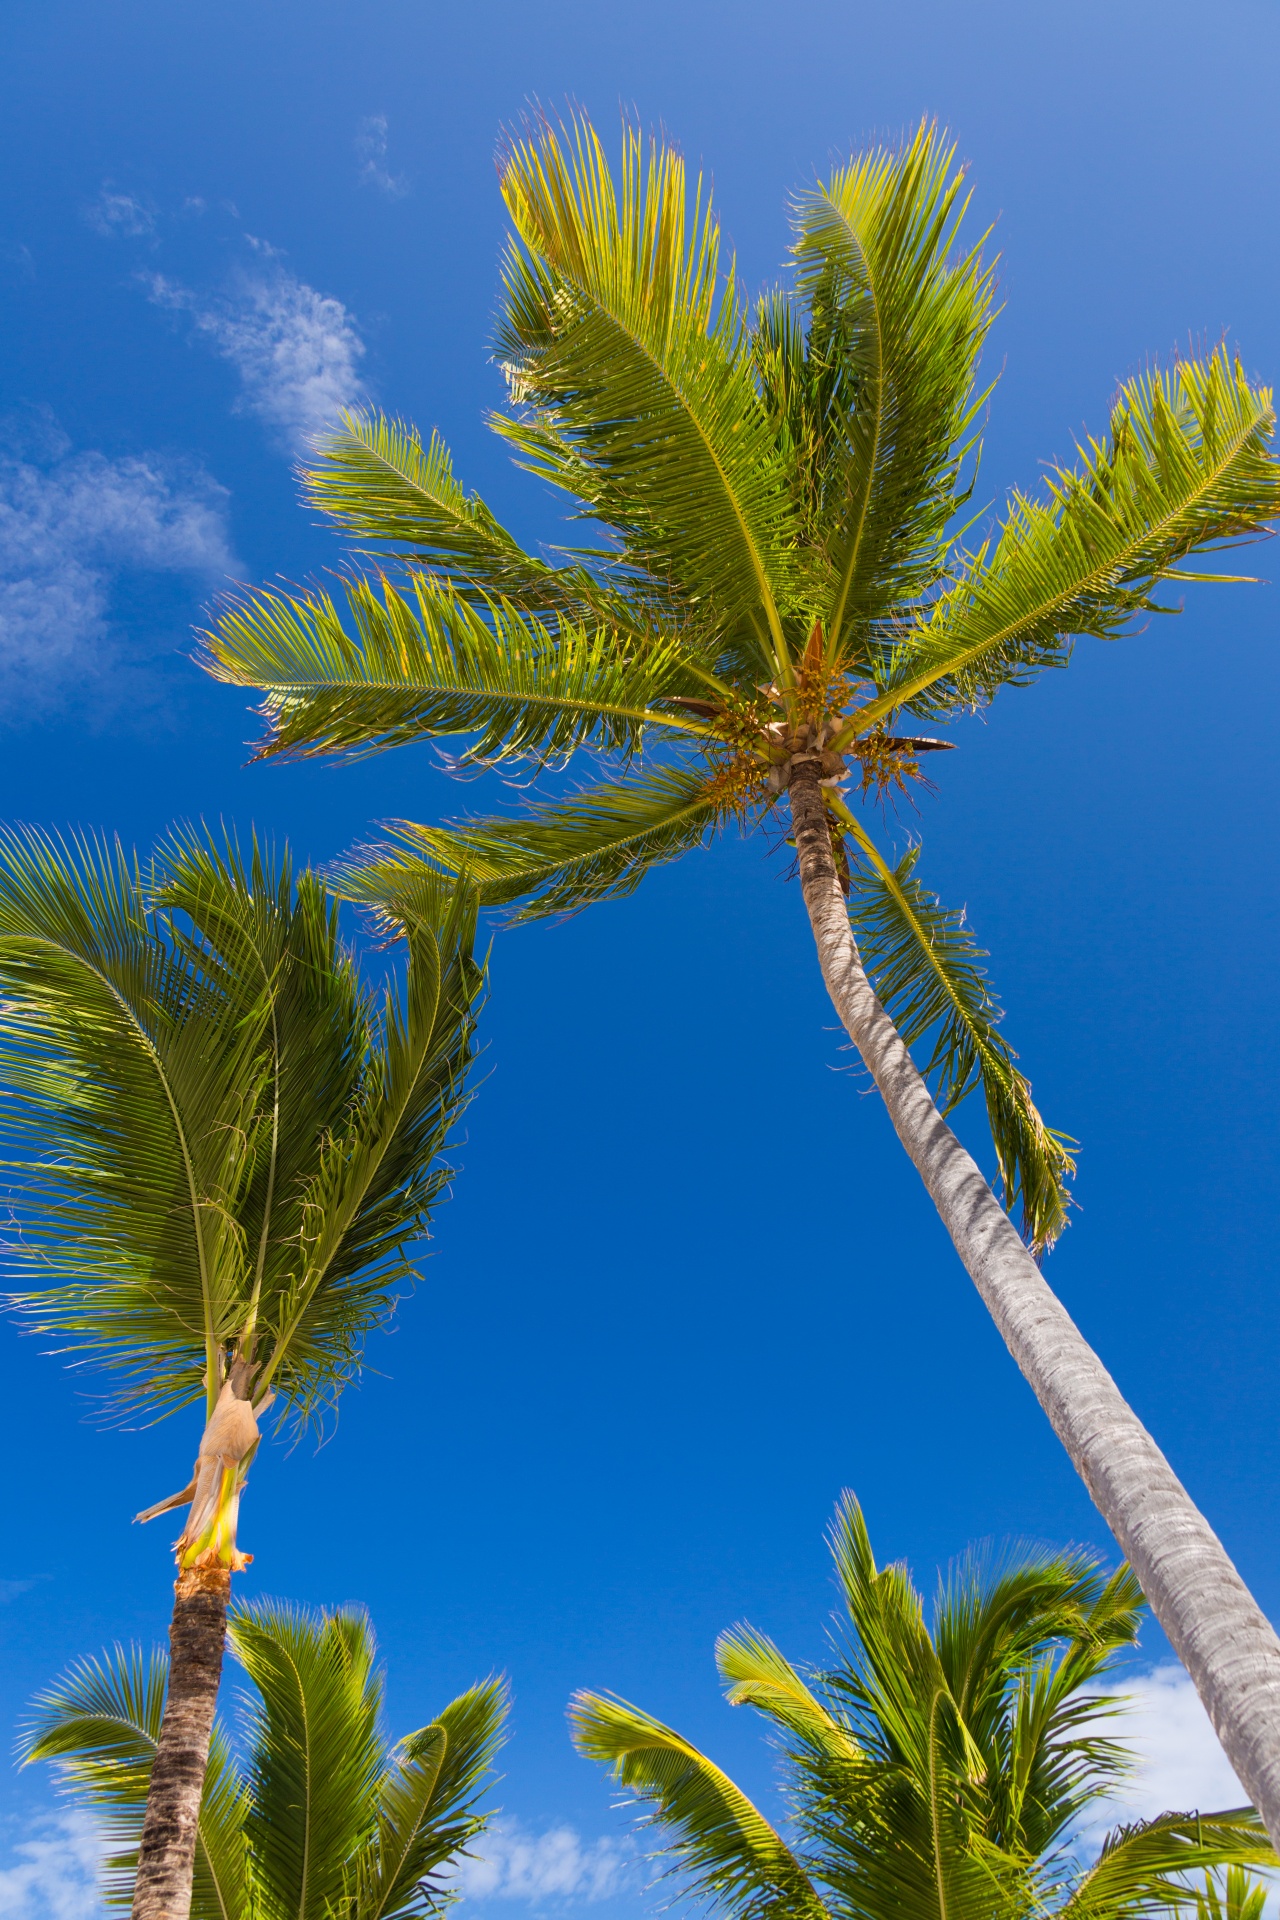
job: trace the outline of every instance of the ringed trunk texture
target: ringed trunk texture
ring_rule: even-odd
[[[802,889],[830,999],[882,1095],[899,1138],[916,1166],[979,1293],[1131,1566],[1149,1602],[1195,1685],[1228,1758],[1280,1850],[1280,1640],[1252,1597],[1224,1548],[1044,1278],[977,1165],[945,1122],[862,968],[835,865],[817,755],[793,757],[789,792]]]
[[[162,1730],[152,1768],[132,1906],[132,1920],[187,1920],[191,1904],[198,1818],[223,1659],[231,1575],[229,1568],[205,1567],[182,1572],[176,1584],[170,1636],[170,1668]]]

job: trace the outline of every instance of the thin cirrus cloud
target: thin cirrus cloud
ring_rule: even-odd
[[[563,1824],[534,1835],[518,1821],[499,1818],[476,1844],[476,1853],[461,1862],[456,1884],[466,1902],[479,1903],[496,1899],[524,1901],[535,1904],[558,1900],[590,1903],[613,1896],[625,1886],[633,1864],[631,1844],[605,1836],[587,1842],[574,1828]]]
[[[407,177],[390,173],[387,165],[389,144],[388,119],[384,113],[365,117],[359,123],[354,143],[360,184],[373,187],[393,199],[403,198],[410,190]]]
[[[17,720],[90,690],[98,704],[108,670],[119,692],[125,645],[111,615],[114,590],[130,574],[185,574],[209,582],[236,571],[227,531],[227,493],[202,470],[152,453],[111,458],[97,451],[76,452],[48,418],[43,416],[22,451],[0,449],[0,683],[6,715]]]
[[[135,195],[117,191],[105,184],[95,199],[84,208],[84,217],[92,228],[105,237],[139,238],[154,235],[156,228],[156,214],[151,206]]]
[[[156,272],[144,277],[154,303],[189,316],[195,333],[235,369],[241,387],[236,409],[259,417],[286,452],[306,452],[317,434],[334,424],[340,414],[366,398],[358,367],[366,349],[352,316],[338,298],[320,292],[286,269],[276,249],[251,239],[255,265],[236,274],[224,292],[206,297]]]

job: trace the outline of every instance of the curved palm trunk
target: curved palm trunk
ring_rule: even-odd
[[[830,998],[884,1099],[896,1131],[925,1183],[962,1260],[1008,1346],[1130,1563],[1158,1619],[1191,1676],[1231,1763],[1280,1849],[1280,1642],[1217,1538],[1099,1360],[1049,1287],[979,1168],[948,1127],[862,968],[837,874],[816,756],[797,756],[792,764],[790,797],[801,884]]]
[[[188,1519],[176,1546],[179,1568],[170,1633],[170,1663],[164,1715],[149,1784],[130,1920],[187,1920],[190,1911],[199,1813],[224,1654],[231,1576],[252,1558],[238,1551],[236,1536],[240,1493],[259,1435],[244,1365],[239,1362],[223,1387],[202,1436],[192,1483],[181,1493],[138,1516],[144,1520],[190,1501]]]

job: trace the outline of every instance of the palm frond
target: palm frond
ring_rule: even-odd
[[[606,1766],[617,1783],[653,1807],[652,1821],[676,1836],[666,1849],[692,1895],[738,1917],[799,1915],[824,1920],[826,1911],[804,1867],[764,1816],[718,1767],[671,1729],[623,1701],[583,1691],[574,1696],[569,1712],[575,1743],[584,1754]]]
[[[1001,532],[965,564],[956,583],[890,653],[878,697],[856,716],[859,728],[900,707],[931,714],[980,705],[1004,685],[1025,685],[1041,668],[1066,664],[1072,635],[1116,638],[1143,612],[1160,610],[1151,595],[1188,554],[1258,536],[1280,508],[1280,467],[1268,449],[1275,421],[1271,393],[1252,385],[1224,347],[1204,361],[1187,361],[1126,383],[1113,406],[1108,439],[1081,447],[1076,468],[1053,470],[1043,503],[1016,493]]]
[[[1162,1908],[1170,1912],[1200,1907],[1203,1885],[1188,1877],[1226,1866],[1274,1868],[1278,1863],[1262,1822],[1252,1807],[1212,1813],[1169,1812],[1149,1821],[1119,1828],[1108,1836],[1094,1865],[1086,1872],[1059,1911],[1059,1920],[1099,1920]]]
[[[716,1644],[716,1659],[730,1705],[752,1704],[808,1746],[836,1761],[860,1762],[863,1754],[848,1728],[836,1719],[773,1642],[743,1623],[721,1635]]]
[[[151,1769],[160,1734],[168,1672],[166,1656],[117,1647],[98,1660],[81,1661],[36,1698],[19,1746],[22,1762],[51,1762],[62,1784],[99,1813],[110,1849],[103,1872],[108,1905],[127,1910],[130,1905]],[[214,1726],[198,1823],[191,1913],[194,1920],[257,1920],[252,1912],[244,1831],[245,1788],[222,1729]]]
[[[708,603],[723,626],[743,617],[758,622],[757,663],[782,672],[784,652],[780,611],[789,596],[794,538],[789,482],[755,385],[741,308],[731,272],[720,285],[718,227],[699,184],[690,209],[684,161],[668,146],[645,144],[635,128],[624,130],[621,180],[616,185],[594,129],[580,119],[562,133],[546,125],[508,149],[501,184],[516,233],[504,270],[507,300],[498,343],[514,399],[539,430],[543,477],[563,479],[589,512],[621,536],[621,560],[675,590],[691,606]]]
[[[218,679],[263,690],[268,733],[257,755],[367,754],[429,736],[476,735],[468,761],[558,763],[583,746],[631,754],[651,727],[696,734],[706,730],[662,701],[704,690],[676,642],[629,643],[612,630],[560,622],[554,634],[542,621],[497,598],[475,604],[421,575],[414,575],[408,595],[388,580],[347,582],[346,599],[352,634],[329,594],[258,592],[228,606],[206,638],[206,668]]]
[[[932,1033],[932,1049],[924,1070],[946,1115],[977,1086],[981,1085],[1006,1206],[1021,1202],[1023,1230],[1034,1250],[1050,1245],[1066,1225],[1070,1201],[1066,1184],[1076,1169],[1067,1137],[1047,1128],[1032,1099],[1030,1085],[1014,1064],[1016,1057],[998,1030],[1003,1013],[989,986],[980,949],[960,910],[945,909],[914,874],[920,848],[912,847],[892,869],[851,815],[847,823],[864,858],[851,870],[850,915],[864,963],[889,1014],[908,1047]]]
[[[350,1610],[317,1615],[266,1600],[236,1610],[229,1624],[230,1645],[257,1690],[246,1702],[248,1749],[246,1776],[251,1800],[244,1824],[261,1901],[268,1913],[303,1920],[328,1920],[347,1888],[350,1862],[376,1831],[376,1790],[387,1760],[378,1724],[383,1688],[374,1664],[376,1650],[371,1628],[364,1614]]]
[[[982,265],[979,245],[959,256],[955,245],[968,202],[950,143],[926,121],[904,150],[871,149],[801,198],[796,245],[799,289],[811,315],[805,354],[810,418],[798,457],[813,468],[814,531],[832,563],[826,640],[832,657],[866,657],[867,635],[892,608],[917,598],[938,574],[976,408],[971,396],[975,362],[991,318],[991,270]]]
[[[597,786],[565,801],[546,803],[525,819],[477,821],[443,829],[396,821],[393,839],[356,852],[330,871],[329,882],[343,897],[377,908],[394,899],[415,873],[424,869],[463,877],[486,905],[505,906],[522,901],[517,921],[573,912],[598,900],[629,895],[651,868],[702,844],[733,813],[714,774],[704,769],[668,768]]]
[[[440,1911],[455,1896],[441,1883],[440,1868],[454,1864],[488,1824],[477,1803],[501,1741],[508,1707],[505,1684],[492,1678],[453,1700],[434,1723],[405,1738],[395,1750],[377,1785],[378,1824],[376,1832],[357,1859],[353,1920],[402,1920]]]

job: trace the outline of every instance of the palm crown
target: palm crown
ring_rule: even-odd
[[[779,1746],[789,1830],[778,1830],[712,1761],[662,1722],[613,1697],[580,1693],[570,1710],[577,1743],[644,1807],[659,1859],[692,1897],[741,1920],[1026,1920],[1048,1912],[1078,1920],[1150,1915],[1222,1901],[1205,1870],[1274,1859],[1253,1809],[1208,1814],[1180,1812],[1115,1830],[1087,1869],[1074,1857],[1072,1831],[1125,1774],[1130,1756],[1104,1729],[1120,1703],[1100,1689],[1101,1676],[1135,1637],[1142,1598],[1127,1567],[1107,1578],[1084,1552],[1022,1554],[995,1568],[972,1555],[941,1588],[930,1633],[919,1595],[903,1567],[877,1568],[860,1509],[848,1495],[837,1512],[831,1543],[844,1609],[827,1668],[803,1674],[766,1638],[744,1624],[720,1637],[716,1658],[732,1704],[756,1707]],[[1252,1896],[1237,1872],[1226,1891],[1237,1907]]]
[[[976,363],[991,316],[991,271],[959,235],[967,202],[952,148],[928,125],[903,150],[867,152],[796,202],[795,287],[747,304],[700,183],[691,195],[679,154],[628,129],[616,184],[594,131],[582,120],[563,130],[541,125],[504,153],[501,186],[514,225],[497,346],[512,404],[492,422],[526,468],[566,494],[599,539],[550,563],[529,554],[455,478],[444,444],[381,418],[350,417],[305,478],[309,498],[347,531],[400,546],[405,572],[353,573],[342,594],[262,592],[227,607],[207,641],[214,674],[265,690],[269,753],[365,752],[425,736],[471,735],[463,763],[547,769],[585,748],[618,764],[602,782],[507,817],[434,828],[399,822],[389,843],[349,863],[337,884],[366,899],[388,898],[420,867],[471,876],[489,901],[544,915],[632,889],[650,866],[702,843],[722,823],[765,821],[802,761],[814,767],[867,970],[909,1045],[930,1035],[928,1069],[944,1111],[982,1084],[1006,1203],[1020,1198],[1026,1235],[1039,1248],[1064,1226],[1072,1143],[1044,1125],[998,1025],[1001,1016],[970,929],[920,886],[914,849],[891,861],[840,789],[853,776],[864,799],[919,780],[922,756],[949,743],[899,730],[901,720],[943,721],[1068,660],[1072,635],[1119,635],[1191,552],[1255,534],[1280,503],[1269,400],[1224,350],[1124,384],[1104,435],[1050,474],[1039,500],[1015,493],[998,528],[972,548],[954,531],[977,445]]]
[[[451,1903],[450,1872],[488,1819],[477,1803],[502,1733],[507,1701],[502,1683],[490,1680],[454,1699],[432,1723],[390,1745],[381,1726],[383,1689],[372,1628],[358,1610],[321,1615],[262,1601],[232,1614],[230,1644],[254,1689],[244,1700],[245,1751],[238,1757],[225,1729],[215,1725],[200,1810],[191,1914],[194,1920],[416,1920]],[[70,1790],[104,1816],[108,1841],[107,1890],[111,1904],[129,1906],[148,1786],[160,1734],[168,1666],[166,1656],[118,1648],[98,1661],[84,1661],[38,1698],[23,1744],[24,1759],[51,1761]]]
[[[353,1373],[368,1329],[387,1315],[409,1266],[404,1245],[421,1231],[448,1175],[438,1156],[463,1100],[480,974],[471,954],[475,899],[437,879],[400,902],[409,955],[405,996],[377,1001],[339,939],[336,904],[315,879],[255,847],[247,864],[232,847],[193,834],[174,838],[147,870],[116,848],[9,833],[0,838],[0,1065],[7,1172],[16,1187],[22,1231],[12,1258],[29,1285],[16,1301],[31,1322],[121,1376],[116,1402],[154,1417],[201,1398],[209,1416],[235,1392],[257,1412],[276,1394],[299,1419],[315,1415]],[[188,1541],[232,1565],[226,1540]],[[224,1524],[235,1487],[229,1482],[214,1501]]]

